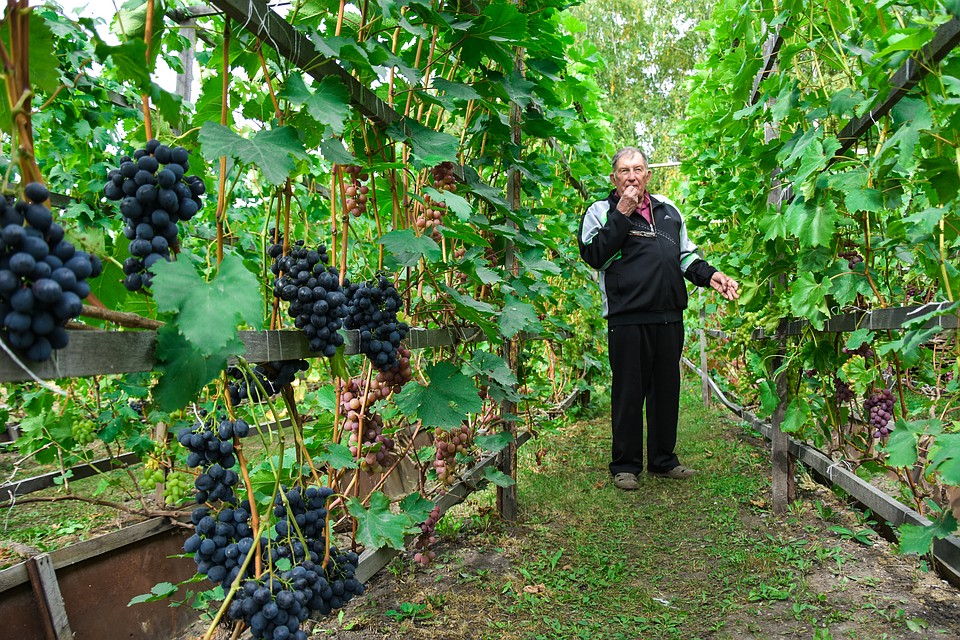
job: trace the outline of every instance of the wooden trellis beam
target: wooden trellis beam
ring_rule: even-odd
[[[775,32],[769,36],[763,47],[764,54],[763,65],[754,80],[753,88],[749,102],[750,106],[756,104],[760,97],[760,85],[773,71],[776,66],[779,53],[784,41],[784,39],[780,32],[780,26],[778,26]]]
[[[330,76],[338,77],[344,84],[350,96],[351,101],[361,114],[379,124],[389,125],[400,121],[403,117],[379,98],[334,61],[322,55],[308,38],[301,34],[289,23],[267,6],[263,0],[211,0],[210,4],[222,10],[230,18],[274,48],[277,52],[301,70],[317,80]]]
[[[887,114],[893,107],[960,43],[960,19],[955,17],[938,28],[933,39],[916,54],[907,59],[903,66],[894,74],[890,81],[893,90],[881,101],[879,105],[863,116],[851,120],[837,135],[841,147],[836,152],[835,158],[844,154],[881,118]]]

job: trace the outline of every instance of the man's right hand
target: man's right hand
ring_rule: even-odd
[[[623,193],[617,206],[617,208],[623,215],[628,216],[632,215],[636,210],[640,202],[641,193],[638,187],[631,185],[626,188]]]

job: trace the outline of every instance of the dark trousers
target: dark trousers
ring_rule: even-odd
[[[674,323],[614,326],[608,328],[608,347],[612,373],[612,460],[609,466],[612,475],[624,472],[638,474],[644,470],[644,408],[646,409],[647,443],[646,468],[653,472],[665,472],[677,466],[679,462],[674,450],[676,446],[680,387],[680,361],[684,336],[682,322]]]

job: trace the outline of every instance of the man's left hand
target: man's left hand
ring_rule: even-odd
[[[717,270],[712,276],[710,282],[710,286],[717,291],[727,300],[735,300],[739,298],[739,284],[733,279]]]

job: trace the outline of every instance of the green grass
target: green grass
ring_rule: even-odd
[[[806,576],[814,566],[833,572],[841,581],[847,557],[826,526],[800,526],[799,512],[816,521],[815,511],[796,506],[797,512],[780,519],[767,509],[769,462],[768,454],[743,440],[744,430],[733,424],[724,409],[703,409],[698,394],[688,387],[682,397],[679,454],[681,462],[701,472],[685,482],[642,475],[638,491],[626,492],[613,488],[608,472],[609,424],[606,415],[577,423],[559,434],[521,448],[519,487],[520,528],[525,532],[520,550],[512,555],[512,575],[487,579],[491,611],[486,637],[544,640],[579,638],[827,638],[830,625],[851,623],[856,615],[864,638],[895,637],[868,625],[898,626],[862,607],[850,612],[850,603],[815,592],[807,587]],[[541,467],[531,457],[540,446],[549,449]]]

